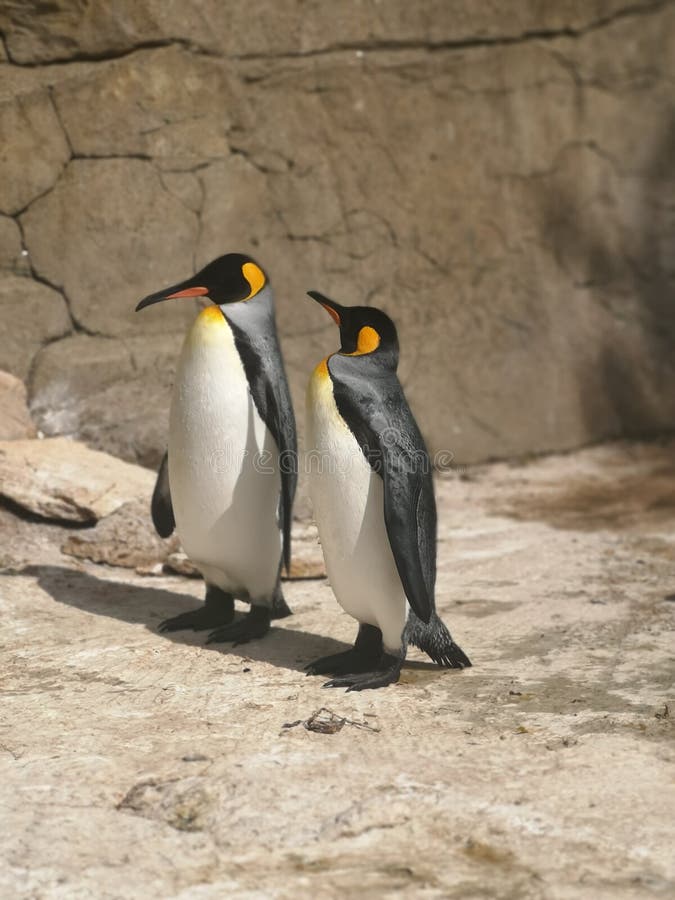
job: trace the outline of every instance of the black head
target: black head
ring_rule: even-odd
[[[399,348],[396,328],[393,322],[386,313],[374,307],[358,306],[352,307],[342,306],[316,291],[309,291],[308,295],[323,306],[340,328],[341,354],[352,356],[372,356],[390,367],[397,368]]]
[[[231,253],[220,257],[210,263],[194,276],[184,281],[147,296],[137,304],[136,311],[158,302],[169,299],[206,296],[218,306],[251,299],[259,293],[267,282],[267,276],[261,267],[248,255],[237,253]]]

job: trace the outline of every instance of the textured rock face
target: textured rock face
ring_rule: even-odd
[[[675,118],[671,96],[675,65],[675,8],[671,2],[604,0],[555,3],[387,2],[306,3],[124,2],[9,2],[0,13],[8,60],[1,62],[0,130],[4,177],[0,186],[1,281],[10,336],[0,365],[28,379],[33,410],[44,431],[72,434],[131,459],[154,465],[163,447],[173,363],[194,305],[176,301],[134,315],[136,300],[229,249],[251,252],[267,267],[276,290],[282,339],[300,419],[306,378],[315,362],[337,346],[334,326],[303,295],[314,287],[344,302],[383,305],[400,325],[402,378],[430,446],[466,461],[566,448],[620,433],[655,433],[675,423],[675,317],[672,306],[673,283]],[[24,299],[50,287],[62,318],[55,325],[26,312]]]
[[[0,345],[0,368],[7,370],[19,377],[24,378],[29,374],[32,362],[41,346],[67,334],[71,326],[66,303],[58,292],[34,280],[4,273],[0,283],[0,319],[3,324],[4,338]]]

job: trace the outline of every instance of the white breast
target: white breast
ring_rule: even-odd
[[[281,537],[277,521],[280,481],[276,443],[256,410],[230,327],[218,307],[212,306],[201,312],[186,338],[178,365],[171,407],[169,437],[169,479],[177,530],[186,553],[202,571],[206,579],[235,594],[263,599],[271,595],[276,583],[281,551]]]
[[[324,363],[314,371],[307,393],[307,463],[313,507],[331,585],[341,606],[358,621],[377,626],[382,630],[385,645],[389,650],[399,651],[407,613],[407,603],[386,532],[382,478],[371,470],[354,436],[338,412],[334,399],[332,383]]]

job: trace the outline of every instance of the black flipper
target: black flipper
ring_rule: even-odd
[[[151,501],[151,513],[153,524],[160,537],[167,538],[172,534],[175,528],[175,521],[170,492],[168,468],[168,452],[165,452],[160,465]]]
[[[399,575],[411,608],[423,622],[429,622],[434,611],[434,595],[436,568],[436,539],[437,519],[430,460],[421,434],[410,410],[395,372],[384,368],[366,356],[350,357],[335,353],[328,363],[338,410],[355,436],[368,462],[384,480],[384,514],[387,533]]]
[[[286,571],[290,570],[292,507],[297,485],[297,444],[295,419],[287,380],[279,345],[271,298],[260,295],[251,301],[241,304],[234,304],[224,312],[233,332],[236,346],[243,364],[254,403],[259,414],[274,438],[278,448],[281,480],[280,521],[283,538],[283,558]]]

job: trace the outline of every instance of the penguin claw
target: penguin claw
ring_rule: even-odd
[[[384,655],[383,662],[390,664],[378,670],[348,674],[334,678],[324,684],[323,688],[343,687],[350,691],[359,691],[384,687],[390,684],[396,683],[399,679],[403,659]]]
[[[346,688],[346,692],[359,691],[384,687],[397,682],[399,678],[399,671],[391,672],[387,672],[372,672],[342,676],[331,680],[323,684],[322,688],[332,688],[341,687]]]

